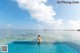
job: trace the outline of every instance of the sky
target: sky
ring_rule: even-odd
[[[3,29],[9,28],[12,29],[80,29],[80,4],[60,4],[56,2],[59,0],[0,0],[0,28]],[[69,1],[68,0],[65,0],[65,1]],[[73,0],[69,0],[70,1],[71,1]],[[80,0],[78,0],[79,2]],[[75,1],[77,0],[74,0]]]

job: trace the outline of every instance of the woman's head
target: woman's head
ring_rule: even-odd
[[[37,36],[40,37],[40,35]]]

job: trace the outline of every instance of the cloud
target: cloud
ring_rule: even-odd
[[[68,21],[69,25],[68,24],[69,28],[74,29],[80,29],[80,20],[70,20]]]
[[[51,26],[54,27],[58,28],[59,27],[62,25],[62,20],[60,19],[55,19],[54,17],[56,14],[54,10],[52,5],[46,5],[46,4],[48,0],[16,0],[16,1],[19,5],[19,7],[25,10],[28,10],[33,19],[35,19],[37,21]]]
[[[64,23],[62,19],[57,19],[54,17],[56,14],[54,9],[52,5],[46,5],[46,4],[48,0],[16,0],[16,1],[19,5],[19,7],[25,10],[28,10],[33,19],[34,19],[38,22],[40,22],[44,24],[52,26],[54,28],[58,29],[62,27],[62,28],[71,29],[76,29],[80,28],[80,20],[68,20],[65,22]],[[65,20],[64,19],[64,21],[65,21]]]

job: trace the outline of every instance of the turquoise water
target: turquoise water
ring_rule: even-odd
[[[64,44],[52,44],[57,41],[62,41],[66,42],[64,41],[75,42],[80,43],[80,37],[80,32],[74,31],[34,31],[20,30],[9,30],[11,31],[0,30],[0,46],[3,45],[8,44],[9,47],[8,48],[9,52],[8,50],[8,53],[80,53],[80,52],[78,52],[80,48],[77,48],[78,51],[76,51],[76,49],[72,47],[68,46],[70,45]],[[18,44],[15,44],[12,42],[17,41],[25,41],[23,40],[28,41],[36,41],[37,37],[39,34],[41,35],[42,39],[43,42],[54,42],[52,43],[46,43],[48,44],[41,43],[43,44],[39,45],[35,43],[36,44],[32,43],[24,43],[20,44],[22,43]],[[80,44],[79,45],[78,47],[80,47]],[[1,47],[0,49],[1,51]]]
[[[78,53],[76,50],[72,48],[67,45],[63,44],[57,44],[47,43],[43,43],[39,45],[37,43],[33,43],[27,42],[29,43],[10,43],[9,45],[9,49],[8,53]]]

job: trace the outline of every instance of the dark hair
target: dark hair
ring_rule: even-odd
[[[40,37],[40,35],[37,36]]]

